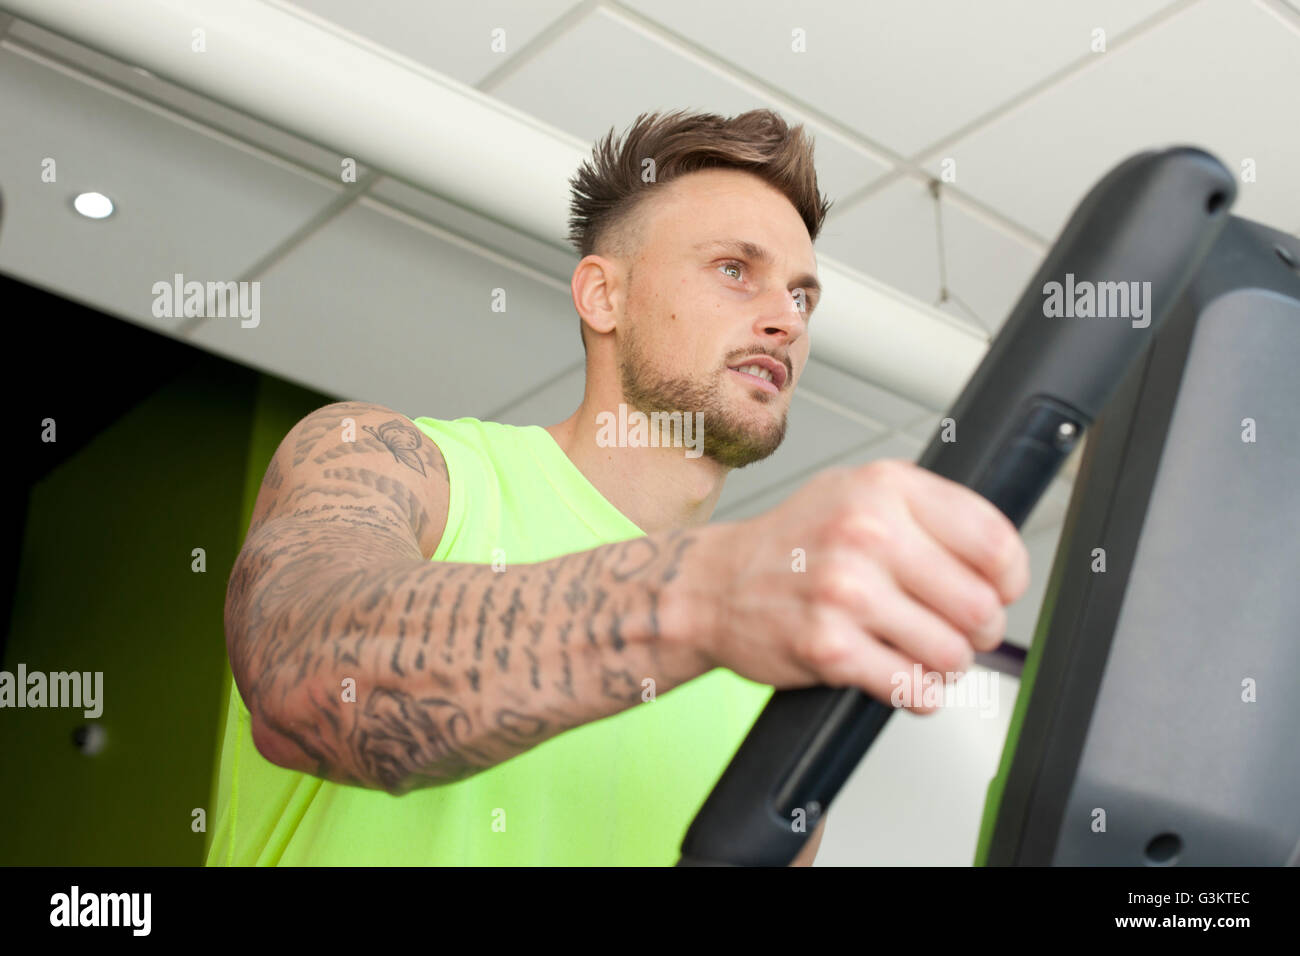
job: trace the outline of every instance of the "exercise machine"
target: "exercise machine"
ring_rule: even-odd
[[[1293,687],[1300,676],[1300,495],[1291,490],[1300,483],[1300,241],[1230,213],[1237,186],[1224,164],[1199,148],[1177,147],[1134,155],[1109,172],[1082,200],[946,417],[917,464],[981,493],[1019,528],[1084,432],[1088,437],[1021,682],[1001,763],[990,785],[975,858],[976,865],[1277,865],[1300,862],[1300,696]],[[775,692],[686,832],[679,865],[789,865],[894,710],[853,688],[816,687]]]

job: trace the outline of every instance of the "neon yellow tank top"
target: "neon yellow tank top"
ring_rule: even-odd
[[[383,791],[337,784],[271,764],[253,746],[249,713],[232,680],[219,767],[218,800],[206,865],[672,865],[691,820],[771,695],[772,689],[721,668],[615,715],[567,731],[522,754],[464,780],[395,797]],[[440,447],[450,475],[450,498],[446,528],[432,561],[490,564],[498,547],[511,563],[532,563],[636,537],[644,533],[595,489],[542,426],[513,426],[469,418],[447,421],[423,417],[412,421]]]

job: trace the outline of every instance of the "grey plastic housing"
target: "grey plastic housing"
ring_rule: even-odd
[[[1154,343],[1092,427],[1056,554],[1034,640],[1043,643],[1019,737],[995,820],[986,862],[991,865],[1295,865],[1300,848],[1300,537],[1300,243],[1300,239],[1232,216]]]

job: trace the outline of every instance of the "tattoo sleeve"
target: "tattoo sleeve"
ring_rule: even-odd
[[[664,532],[536,563],[487,565],[428,561],[418,546],[429,522],[420,489],[447,472],[439,454],[400,420],[366,414],[373,406],[339,404],[309,415],[281,446],[267,474],[247,539],[232,569],[226,601],[227,644],[237,685],[252,715],[259,749],[278,764],[339,782],[401,794],[470,777],[580,725],[618,713],[707,671],[698,654],[663,627],[665,593],[703,529]],[[331,432],[347,414],[367,419],[352,451],[340,451]]]

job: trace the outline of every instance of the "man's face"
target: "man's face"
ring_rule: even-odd
[[[703,454],[732,469],[769,457],[783,441],[791,396],[809,354],[808,319],[817,302],[816,260],[806,226],[788,199],[761,179],[742,171],[710,169],[685,175],[667,185],[663,194],[645,208],[624,314],[615,331],[622,388],[626,404],[648,414],[655,412],[702,413]],[[734,369],[771,359],[778,365],[769,384]]]

